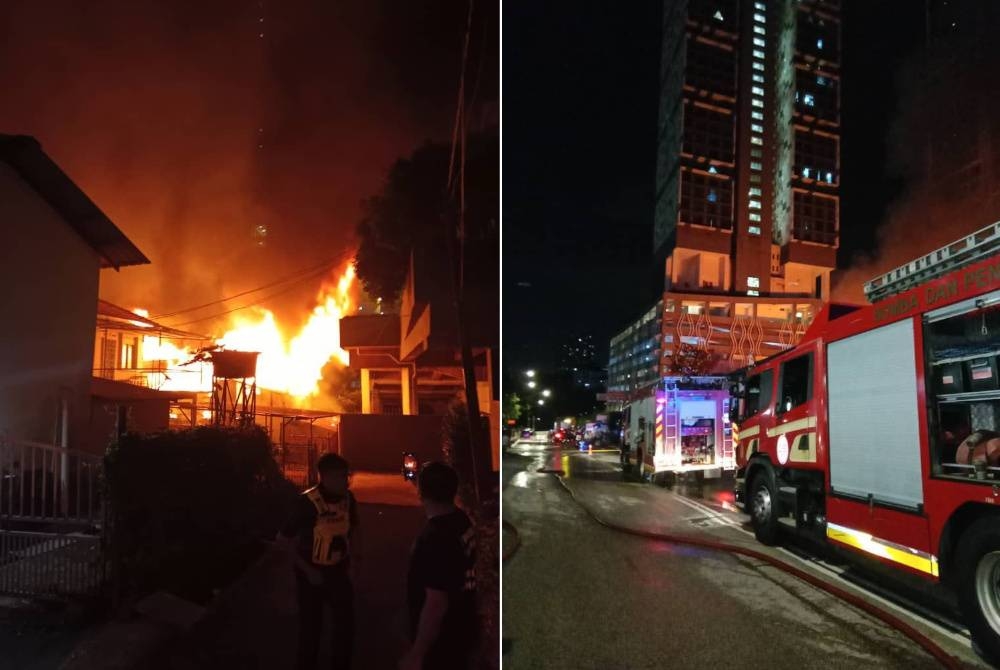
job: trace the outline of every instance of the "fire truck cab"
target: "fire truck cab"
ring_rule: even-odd
[[[956,593],[972,637],[992,660],[1000,659],[1000,321],[1000,226],[999,222],[866,283],[867,307],[828,304],[818,315],[799,345],[744,370],[734,388],[734,430],[737,462],[736,501],[748,512],[758,540],[774,544],[781,526],[819,534],[831,543],[866,555],[895,568],[946,584]]]

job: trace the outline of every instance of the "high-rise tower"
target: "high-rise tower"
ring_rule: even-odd
[[[664,365],[679,343],[710,349],[724,361],[717,367],[733,367],[770,354],[795,341],[830,289],[830,274],[835,266],[839,223],[839,168],[840,6],[838,0],[664,0],[654,248],[665,269],[664,328]]]

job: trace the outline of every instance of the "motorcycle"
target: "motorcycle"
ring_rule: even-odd
[[[405,452],[403,455],[403,460],[402,473],[404,480],[412,482],[416,481],[419,468],[419,462],[415,455],[411,452]]]

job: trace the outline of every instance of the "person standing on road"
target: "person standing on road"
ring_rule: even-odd
[[[419,495],[429,521],[416,541],[411,555],[408,579],[408,597],[412,646],[399,663],[400,670],[465,670],[471,667],[473,652],[478,641],[479,624],[476,609],[476,590],[474,528],[468,516],[454,505],[459,480],[454,469],[442,462],[428,462],[421,470],[418,482]]]
[[[351,555],[352,546],[357,544],[359,530],[357,504],[349,488],[349,464],[338,454],[326,453],[316,462],[321,482],[298,497],[292,517],[281,533],[282,544],[294,555],[299,614],[299,642],[296,667],[300,670],[316,669],[325,604],[332,612],[332,667],[336,670],[350,670],[354,638],[354,612]]]
[[[630,470],[630,446],[626,441],[622,441],[620,449],[620,461],[624,471]]]

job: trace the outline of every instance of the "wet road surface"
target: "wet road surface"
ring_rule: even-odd
[[[503,660],[505,668],[691,668],[740,666],[779,668],[936,668],[937,663],[910,640],[875,619],[769,565],[750,559],[629,536],[598,525],[567,493],[553,474],[539,473],[541,468],[566,472],[565,482],[584,505],[599,516],[631,527],[711,538],[763,549],[743,527],[743,516],[724,511],[728,493],[724,484],[683,482],[671,490],[623,480],[616,454],[578,454],[542,444],[521,444],[504,456],[503,518],[517,526],[522,544],[516,555],[504,565],[503,598]],[[934,639],[974,668],[979,664],[960,636]],[[677,494],[684,491],[701,501]]]

